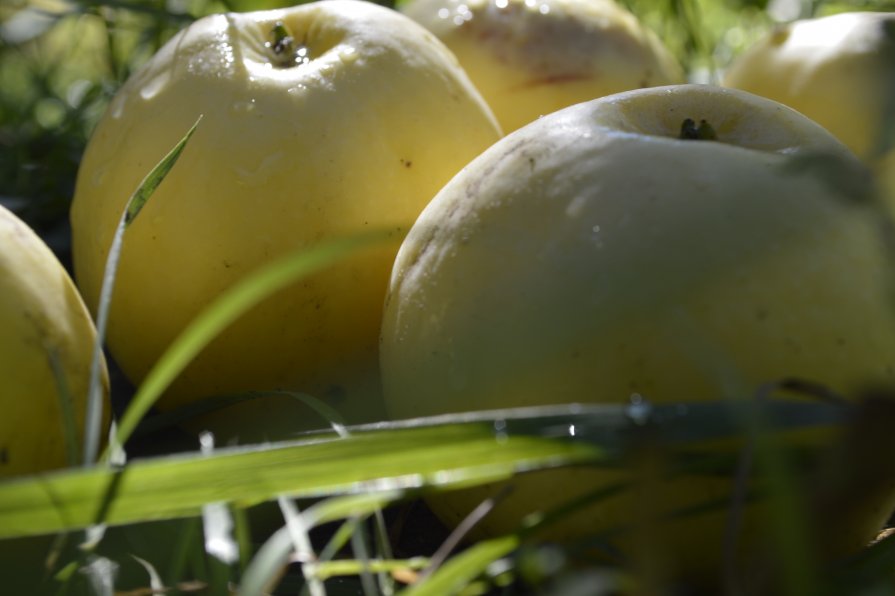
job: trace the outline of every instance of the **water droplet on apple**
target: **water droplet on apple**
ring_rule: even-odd
[[[284,156],[284,152],[277,152],[266,156],[259,161],[254,167],[239,167],[235,169],[240,184],[251,186],[257,186],[262,184],[269,180],[273,171],[274,171]]]
[[[109,108],[111,117],[115,119],[119,119],[123,116],[124,112],[124,105],[125,101],[123,92],[115,95],[110,104]]]
[[[142,99],[148,101],[152,99],[162,91],[170,81],[170,75],[169,71],[163,71],[163,72],[151,80],[140,90],[139,94]]]
[[[256,100],[252,98],[246,101],[239,101],[232,104],[231,109],[232,114],[243,114],[250,113],[254,111],[256,107]]]
[[[604,244],[600,226],[595,224],[591,229],[591,241],[595,247],[599,249],[603,247]]]
[[[339,49],[338,56],[342,63],[347,64],[351,64],[357,61],[359,57],[359,53],[353,47],[349,46],[345,46]]]
[[[651,403],[638,393],[635,393],[630,396],[628,405],[626,409],[626,415],[634,424],[642,426],[648,422],[652,416],[653,410]]]
[[[110,167],[110,164],[106,163],[95,170],[92,180],[92,183],[96,186],[101,186],[103,183],[106,177]]]

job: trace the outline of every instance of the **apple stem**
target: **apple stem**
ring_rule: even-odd
[[[290,31],[282,21],[277,21],[272,28],[270,33],[272,40],[265,43],[265,47],[272,51],[273,55],[273,65],[279,68],[286,68],[307,63],[310,59],[307,47],[303,44],[296,45],[295,40]]]
[[[694,120],[690,118],[686,118],[682,123],[679,138],[686,140],[717,140],[717,136],[713,128],[705,119],[701,119],[698,126]]]

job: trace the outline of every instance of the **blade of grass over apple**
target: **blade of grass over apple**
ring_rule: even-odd
[[[82,528],[102,522],[112,525],[198,515],[205,503],[225,501],[244,507],[286,495],[294,497],[318,497],[386,490],[462,487],[507,479],[515,473],[567,465],[617,465],[629,441],[630,433],[643,426],[642,418],[631,419],[626,406],[575,405],[491,411],[349,427],[350,436],[342,439],[328,434],[308,434],[304,440],[217,450],[212,455],[186,454],[133,461],[121,469],[111,470],[101,466],[13,479],[0,484],[0,538],[51,533]],[[651,423],[672,452],[687,450],[707,440],[740,436],[742,422],[737,419],[737,409],[724,402],[652,406]],[[762,406],[775,430],[812,427],[842,423],[849,410],[823,402],[770,400]]]
[[[165,351],[144,379],[123,416],[118,427],[117,441],[123,445],[132,434],[140,421],[169,385],[201,350],[233,322],[254,306],[277,291],[302,278],[334,264],[356,252],[375,245],[397,240],[391,230],[375,230],[371,232],[346,237],[323,243],[311,249],[305,249],[292,253],[257,270],[223,293],[196,317]]]
[[[101,372],[102,354],[116,274],[125,233],[128,226],[133,222],[154,192],[176,163],[202,119],[201,115],[181,139],[144,178],[129,199],[114,234],[107,258],[97,309],[96,332],[96,340],[91,364],[85,425],[83,465],[92,465],[96,460],[100,443],[103,404]]]
[[[131,438],[149,435],[155,432],[175,426],[204,414],[218,410],[242,402],[260,398],[275,397],[297,400],[303,403],[311,409],[339,435],[344,436],[346,432],[344,420],[339,412],[321,399],[308,394],[292,391],[255,391],[235,395],[215,396],[188,403],[169,411],[164,412],[142,419],[137,427],[132,433]]]
[[[522,435],[498,441],[493,433],[493,420],[475,423],[361,432],[353,430],[351,438],[310,438],[303,441],[216,450],[213,455],[188,454],[133,461],[121,470],[110,470],[101,466],[13,480],[0,485],[0,538],[78,529],[101,521],[112,525],[151,520],[198,515],[206,502],[229,501],[238,506],[259,503],[285,494],[295,497],[317,497],[389,489],[466,485],[502,480],[519,471],[572,464],[598,462],[609,456],[593,445]]]

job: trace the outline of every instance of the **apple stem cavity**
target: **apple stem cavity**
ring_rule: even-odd
[[[296,44],[295,39],[285,24],[281,21],[277,21],[274,25],[270,32],[272,40],[265,43],[265,47],[269,49],[272,53],[272,62],[275,67],[280,68],[287,68],[308,63],[310,60],[308,49],[304,44]]]
[[[682,123],[679,138],[685,140],[717,140],[717,136],[713,127],[704,119],[700,119],[698,126],[692,118],[686,118]]]

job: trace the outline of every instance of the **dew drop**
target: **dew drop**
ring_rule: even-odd
[[[493,424],[495,437],[498,443],[504,443],[508,440],[507,425],[505,419],[496,419]]]
[[[626,409],[626,416],[635,424],[641,426],[649,422],[653,412],[653,408],[650,402],[638,393],[635,393],[630,396],[628,405]]]
[[[601,228],[598,224],[591,227],[591,241],[595,247],[599,249],[603,247],[603,238],[601,232]]]

